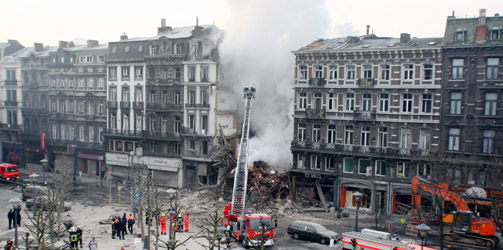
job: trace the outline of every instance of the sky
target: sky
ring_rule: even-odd
[[[200,24],[214,24],[226,32],[219,49],[224,78],[220,85],[221,97],[226,99],[226,103],[236,103],[242,111],[242,103],[240,99],[244,85],[252,85],[258,90],[252,113],[249,164],[261,159],[280,172],[287,171],[292,161],[290,147],[293,136],[293,70],[295,66],[295,59],[292,52],[320,38],[329,38],[352,35],[364,35],[369,24],[371,32],[381,37],[399,37],[401,33],[408,33],[415,37],[443,37],[447,17],[454,11],[457,17],[477,17],[481,8],[487,8],[487,17],[503,11],[501,0],[423,0],[419,1],[385,0],[378,1],[300,0],[148,0],[141,1],[121,0],[76,0],[72,1],[50,0],[19,0],[2,3],[2,14],[0,18],[0,43],[14,38],[26,46],[33,46],[34,42],[57,46],[59,40],[80,42],[89,39],[97,40],[102,43],[116,41],[125,32],[130,38],[155,36],[162,18],[166,18],[166,25],[174,27],[195,26],[197,16]]]
[[[122,33],[126,32],[129,37],[147,37],[155,34],[161,18],[166,18],[168,26],[193,26],[197,15],[202,25],[214,23],[224,30],[235,23],[230,12],[232,5],[243,5],[248,1],[240,0],[148,0],[141,1],[125,0],[75,0],[71,1],[55,0],[19,0],[17,1],[3,1],[2,6],[2,15],[0,15],[0,43],[10,39],[16,39],[26,46],[32,46],[35,41],[51,45],[57,45],[59,40],[73,40],[77,38],[95,39],[101,42],[117,41]],[[398,37],[400,33],[406,32],[418,37],[442,37],[446,19],[454,10],[458,17],[477,17],[479,8],[486,8],[489,17],[500,11],[503,15],[503,6],[500,0],[428,0],[414,1],[392,0],[355,0],[351,1],[327,0],[323,2],[331,18],[332,33],[326,36],[341,36],[340,30],[356,31],[362,36],[366,30],[366,25],[370,25],[376,35]],[[280,17],[288,11],[295,11],[286,6],[277,13]],[[304,0],[303,5],[311,5],[310,0]],[[287,1],[270,0],[288,5]],[[255,17],[260,20],[260,12]]]

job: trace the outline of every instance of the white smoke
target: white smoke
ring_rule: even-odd
[[[252,85],[257,89],[256,100],[252,113],[251,129],[254,135],[249,144],[249,164],[260,160],[264,161],[278,171],[286,171],[292,159],[290,149],[290,145],[293,134],[292,122],[293,108],[293,82],[295,58],[292,52],[319,38],[325,38],[330,31],[331,18],[323,0],[304,1],[300,0],[256,0],[252,1],[228,0],[231,25],[225,26],[225,37],[220,48],[221,61],[224,74],[223,88],[228,92],[225,98],[230,99],[229,95],[239,98],[245,85]]]

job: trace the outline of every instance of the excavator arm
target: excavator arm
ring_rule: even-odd
[[[445,201],[448,201],[452,203],[456,206],[458,211],[470,211],[466,202],[463,198],[454,192],[447,190],[444,186],[432,183],[422,178],[415,176],[412,180],[412,197],[413,209],[414,207],[418,210],[421,210],[421,195],[419,191],[422,190],[429,193],[441,198]]]

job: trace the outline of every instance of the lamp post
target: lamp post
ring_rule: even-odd
[[[359,202],[361,198],[363,195],[363,194],[357,191],[354,194],[353,192],[353,197],[355,200],[357,206],[356,209],[355,227],[355,231],[358,232],[358,216],[359,206]]]
[[[221,241],[222,237],[221,233],[226,231],[228,229],[224,226],[219,225],[218,227],[217,225],[217,234],[218,246],[218,250],[220,250],[221,245]]]
[[[17,229],[18,223],[17,219],[19,211],[18,208],[22,201],[18,198],[16,197],[9,200],[9,203],[11,203],[14,210],[14,216],[15,234],[15,243],[16,249],[18,246],[18,233]]]
[[[423,250],[424,240],[426,237],[428,233],[431,229],[430,227],[423,223],[417,226],[416,227],[419,233],[419,235],[422,241],[421,242],[421,250]]]
[[[45,159],[40,160],[41,165],[42,163],[43,175],[43,182],[45,185],[46,181],[46,173],[45,175],[46,168],[48,161],[48,160],[44,158]]]
[[[177,191],[171,188],[167,190],[166,191],[166,192],[168,195],[170,202],[170,207],[168,212],[170,217],[169,222],[168,240],[171,240],[172,228],[173,227],[172,225],[174,217],[176,213],[173,208],[172,201],[175,198]]]

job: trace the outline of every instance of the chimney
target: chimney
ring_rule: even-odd
[[[486,41],[487,31],[487,26],[485,25],[486,21],[486,9],[480,9],[479,21],[479,25],[476,28],[476,36],[475,38],[476,42],[482,42]]]
[[[34,43],[35,52],[39,52],[43,51],[43,44],[41,43]]]
[[[75,45],[73,41],[70,41],[68,45],[70,47],[74,47]]]
[[[62,48],[67,48],[68,46],[68,42],[66,41],[59,41],[59,47]]]
[[[360,41],[359,37],[352,36],[348,36],[346,39],[347,44],[356,44]]]
[[[163,18],[161,20],[161,27],[158,27],[158,35],[162,33],[164,33],[172,30],[172,27],[168,26],[166,26],[166,20],[167,19]]]
[[[193,30],[192,31],[192,35],[193,37],[197,37],[201,35],[202,33],[203,27],[199,26],[199,20],[197,16],[196,18],[196,25],[195,25]]]
[[[127,40],[128,38],[128,37],[124,31],[123,35],[120,36],[120,40],[122,41],[123,40]]]
[[[486,9],[480,9],[479,12],[479,25],[485,25],[486,21]]]
[[[97,47],[99,44],[100,43],[96,40],[87,40],[87,47],[90,48]]]
[[[448,16],[447,18],[448,20],[451,19],[455,19],[456,17],[455,16],[455,12],[453,9],[452,14],[452,16]]]
[[[406,33],[401,33],[400,36],[400,43],[406,43],[410,42],[411,37],[410,34]]]
[[[370,25],[365,26],[367,27],[366,34],[367,38],[369,35],[369,33]]]

